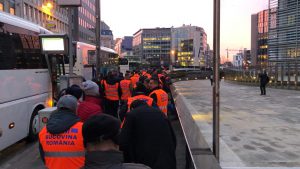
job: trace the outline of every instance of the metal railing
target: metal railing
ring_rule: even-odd
[[[299,83],[300,77],[299,67],[298,63],[279,63],[268,66],[264,69],[267,73],[269,77],[269,82],[268,86],[271,87],[284,89],[288,89],[299,90],[300,88],[300,81]],[[259,75],[264,71],[261,69],[249,69],[249,70],[233,68],[226,68],[224,69],[225,75],[225,80],[242,84],[258,86],[260,82],[259,79]]]

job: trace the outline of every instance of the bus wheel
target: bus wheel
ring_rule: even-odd
[[[42,109],[43,108],[36,108],[32,114],[30,121],[29,129],[29,133],[27,138],[26,141],[31,142],[36,141],[38,137],[38,130],[39,124],[38,111]]]

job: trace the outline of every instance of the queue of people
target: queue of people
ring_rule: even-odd
[[[176,169],[176,160],[175,156],[176,144],[176,138],[168,117],[169,91],[167,74],[159,70],[146,71],[142,71],[126,72],[125,77],[120,76],[117,72],[109,72],[107,76],[97,81],[88,80],[82,83],[81,87],[77,85],[73,85],[66,89],[63,96],[60,97],[57,103],[57,111],[51,115],[46,126],[39,132],[39,144],[41,157],[46,167],[50,169],[96,168],[111,169]]]

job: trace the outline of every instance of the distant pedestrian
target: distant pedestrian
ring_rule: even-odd
[[[86,121],[89,117],[95,115],[103,113],[102,103],[102,99],[99,96],[99,87],[95,82],[88,80],[87,81],[82,83],[83,87],[83,90],[85,95],[83,101],[79,103],[77,115],[79,116],[82,122]]]
[[[123,153],[119,149],[119,141],[120,121],[109,115],[103,114],[101,115],[97,115],[92,118],[88,119],[84,124],[82,129],[84,141],[86,149],[86,153],[85,158],[86,156],[85,164],[84,168],[89,169],[151,169],[143,164],[123,163]]]
[[[213,86],[213,75],[210,75],[210,78],[211,86]]]
[[[123,127],[121,131],[120,142],[120,148],[124,153],[125,162],[141,163],[146,165],[154,169],[176,169],[176,158],[175,154],[176,146],[176,139],[171,125],[169,121],[165,115],[159,110],[155,108],[151,107],[145,102],[141,100],[137,100],[132,103],[130,112],[126,114]]]
[[[80,117],[76,116],[77,106],[77,100],[74,96],[68,95],[63,95],[59,100],[57,104],[58,110],[51,115],[46,127],[43,128],[39,134],[39,138],[40,152],[41,158],[48,169],[76,169],[80,168],[84,165],[85,157],[85,153],[82,134],[82,122],[80,122]]]
[[[260,85],[261,95],[266,95],[266,86],[269,82],[269,78],[265,70],[264,69],[263,74],[262,72],[259,76],[260,80]]]

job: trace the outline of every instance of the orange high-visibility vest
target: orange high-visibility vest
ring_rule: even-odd
[[[69,130],[63,133],[59,134],[50,134],[45,126],[39,134],[39,140],[45,155],[45,164],[47,168],[52,169],[76,169],[80,168],[84,166],[85,158],[85,151],[83,143],[82,128],[83,123],[78,122],[72,126]]]
[[[131,111],[130,110],[130,107],[133,101],[138,100],[142,100],[146,102],[149,106],[152,106],[153,102],[153,99],[151,97],[144,95],[139,95],[132,97],[128,98],[128,103],[127,101],[128,108],[127,112]]]
[[[136,84],[139,80],[139,76],[140,77],[138,74],[134,74],[130,79],[131,79],[133,86],[133,88],[136,88]]]
[[[120,83],[120,85],[122,92],[121,100],[127,100],[130,96],[131,98],[131,91],[130,87],[131,83],[131,80],[130,80],[124,79],[126,80],[122,80]]]
[[[157,98],[157,104],[160,110],[166,115],[167,115],[167,111],[168,99],[168,94],[164,91],[161,89],[156,89],[158,90],[153,90],[155,91],[151,92],[149,96],[151,97],[152,94],[156,94]]]
[[[104,81],[105,93],[106,100],[107,99],[117,101],[115,100],[119,100],[118,90],[119,84],[117,83],[113,84],[115,85],[110,85],[106,83],[108,82]]]

